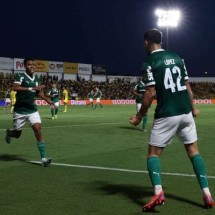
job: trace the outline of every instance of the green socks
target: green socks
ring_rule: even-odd
[[[194,171],[197,177],[197,179],[201,188],[202,189],[208,187],[208,181],[206,173],[205,165],[203,160],[200,154],[198,154],[194,156],[190,159],[192,163]]]
[[[160,161],[158,157],[149,157],[147,160],[147,166],[148,170],[152,185],[154,186],[157,185],[161,185],[161,181],[160,172],[161,174],[160,165]]]
[[[208,186],[208,181],[204,162],[202,158],[199,154],[197,154],[190,159],[192,163],[194,171],[197,177],[197,179],[201,188],[201,189],[209,187]],[[161,185],[161,179],[160,175],[161,171],[160,168],[160,164],[159,157],[149,157],[147,161],[147,166],[148,170],[152,185],[154,186],[157,185]]]
[[[147,117],[146,115],[143,119],[143,129],[147,128],[146,127],[147,121]]]
[[[45,148],[45,144],[42,142],[37,142],[38,149],[40,154],[41,158],[45,158],[46,156]]]
[[[56,116],[58,112],[58,108],[55,108],[55,114]]]
[[[54,115],[55,110],[53,109],[51,109],[51,114],[53,118],[55,114]]]

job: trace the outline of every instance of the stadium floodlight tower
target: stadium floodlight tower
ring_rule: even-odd
[[[181,17],[181,14],[179,10],[172,10],[156,9],[155,12],[155,14],[158,18],[157,25],[160,27],[166,27],[166,48],[168,51],[169,47],[169,27],[177,27]]]

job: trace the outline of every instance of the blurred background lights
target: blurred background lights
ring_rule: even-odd
[[[158,9],[155,11],[155,15],[158,17],[157,24],[159,27],[163,27],[167,26],[172,27],[177,27],[178,23],[180,20],[181,14],[179,10],[170,10]]]

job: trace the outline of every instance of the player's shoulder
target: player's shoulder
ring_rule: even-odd
[[[25,78],[26,77],[25,73],[18,73],[17,75],[16,73],[16,78],[19,79],[22,77]]]

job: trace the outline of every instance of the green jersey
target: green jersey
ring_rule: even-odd
[[[143,65],[143,76],[146,87],[154,85],[156,90],[157,106],[155,112],[155,118],[159,118],[180,115],[189,113],[191,110],[191,105],[189,95],[187,89],[185,85],[185,81],[188,80],[188,76],[184,62],[178,55],[172,52],[166,51],[162,49],[158,49],[160,50],[155,51],[148,57],[146,61]]]
[[[10,99],[10,91],[6,91],[5,96],[6,99]]]
[[[94,97],[94,93],[92,89],[91,93],[90,91],[87,96],[89,99],[93,99]]]
[[[56,88],[51,88],[48,93],[48,95],[52,96],[51,97],[51,101],[55,102],[53,103],[59,102],[59,90]]]
[[[136,96],[136,103],[142,103],[142,99],[145,92],[145,84],[141,81],[140,81],[135,85],[134,90],[140,95]]]
[[[14,112],[21,114],[28,114],[33,113],[37,111],[37,107],[34,99],[37,93],[35,90],[27,91],[17,91],[16,98],[16,102],[14,106]],[[31,77],[26,73],[22,73],[22,74],[17,75],[14,83],[20,84],[23,87],[29,88],[32,87],[37,87],[39,84],[39,79],[36,77],[35,76]]]
[[[96,87],[96,91],[94,96],[97,98],[100,98],[100,100],[102,96],[102,92],[97,88]]]

